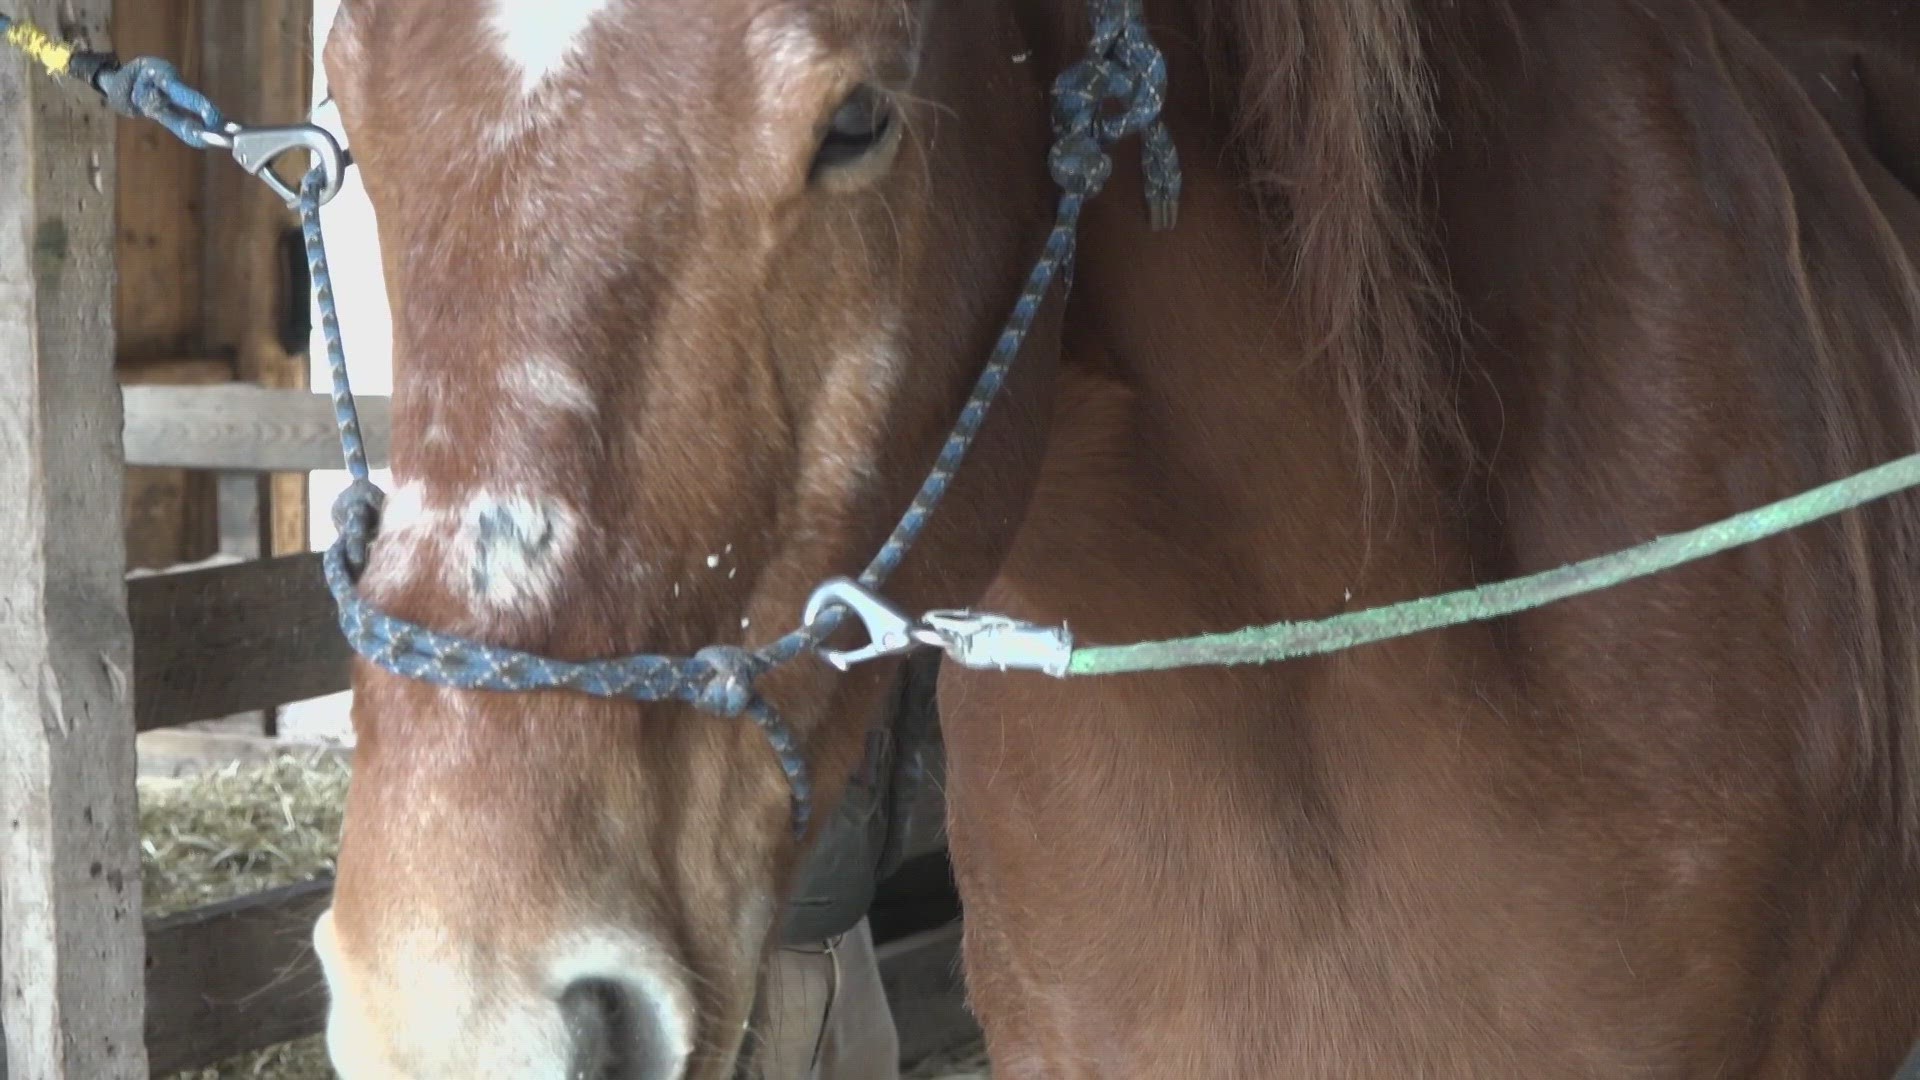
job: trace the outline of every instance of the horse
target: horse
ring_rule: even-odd
[[[1129,7],[1165,53],[1167,122],[1183,176],[1178,219],[1142,208],[1155,177],[1122,148],[940,508],[885,589],[900,610],[968,607],[1119,644],[1355,610],[1542,570],[1708,522],[1878,464],[1920,446],[1920,125],[1920,14],[1867,0],[1148,0]],[[1655,576],[1519,614],[1292,662],[1073,679],[944,665],[937,690],[967,983],[998,1077],[1871,1077],[1892,1075],[1920,1031],[1918,735],[1920,502],[1906,494]],[[346,0],[323,62],[375,208],[395,318],[391,497],[360,588],[383,611],[449,633],[567,660],[769,642],[793,627],[814,587],[872,556],[933,462],[1056,223],[1049,85],[1081,57],[1102,0],[504,0],[451,4]],[[815,784],[811,823],[797,831],[789,776],[753,722],[579,693],[449,690],[362,662],[355,671],[357,754],[332,905],[314,929],[331,992],[330,1047],[342,1076],[716,1078],[749,1074],[758,975],[790,890],[886,708],[897,655],[846,669],[804,657],[761,678]]]

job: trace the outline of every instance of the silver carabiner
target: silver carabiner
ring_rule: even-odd
[[[838,577],[824,582],[809,597],[803,617],[803,624],[810,629],[818,624],[828,611],[838,608],[848,610],[861,621],[870,639],[868,645],[852,650],[819,650],[821,658],[844,673],[857,664],[884,657],[904,655],[919,645],[937,642],[922,640],[917,623],[853,579]]]
[[[1000,671],[1035,671],[1061,679],[1067,676],[1073,651],[1073,637],[1066,627],[1035,624],[995,614],[982,614],[961,610],[940,610],[926,613],[915,633],[918,639],[939,645],[951,660],[970,669]]]
[[[263,181],[290,206],[297,206],[300,199],[298,191],[287,186],[269,167],[282,156],[294,150],[308,150],[322,167],[325,184],[320,199],[322,206],[333,199],[343,186],[346,157],[344,150],[330,132],[315,124],[249,127],[229,121],[220,132],[207,131],[201,136],[207,146],[228,151],[245,171]]]
[[[871,641],[866,646],[852,650],[820,650],[823,659],[843,673],[856,664],[883,657],[903,655],[918,646],[935,646],[960,665],[981,670],[1041,672],[1058,678],[1067,676],[1073,651],[1073,634],[1065,627],[1033,624],[1003,616],[956,610],[935,611],[916,621],[856,581],[843,577],[828,580],[813,592],[806,607],[803,624],[811,630],[829,610],[842,607],[862,621]]]

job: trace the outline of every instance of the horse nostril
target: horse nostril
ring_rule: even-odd
[[[572,1060],[568,1072],[569,1080],[599,1080],[613,1068],[613,1034],[617,1026],[621,1005],[618,988],[603,981],[591,980],[573,984],[562,993],[560,1003],[573,1044]]]
[[[568,1072],[569,1080],[678,1080],[684,1063],[681,1052],[666,1035],[658,1009],[618,981],[602,978],[583,978],[569,985],[559,999],[573,1043],[572,1063]]]

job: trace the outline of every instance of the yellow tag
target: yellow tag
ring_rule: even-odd
[[[73,57],[77,50],[72,46],[56,40],[31,23],[17,22],[6,33],[6,41],[11,45],[45,67],[50,74],[60,76],[67,74]]]

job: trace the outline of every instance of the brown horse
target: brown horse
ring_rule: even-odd
[[[905,609],[971,604],[1118,643],[1328,614],[1540,570],[1723,517],[1920,448],[1920,120],[1920,11],[1878,0],[1149,0],[1187,185],[1178,229],[1150,231],[1131,148],[1086,217],[1071,298],[1056,292],[950,498],[887,592]],[[1079,680],[949,669],[941,679],[953,850],[967,911],[967,977],[1001,1077],[1889,1077],[1920,1030],[1918,501],[1908,495],[1651,579],[1523,615],[1286,665]],[[1087,40],[1078,0],[347,0],[326,63],[378,214],[396,320],[394,498],[365,590],[394,615],[501,644],[577,658],[768,640],[790,628],[814,584],[863,565],[927,469],[1052,220],[1047,85]],[[735,1069],[763,955],[798,861],[782,773],[751,723],[575,695],[448,692],[365,668],[357,676],[358,754],[334,907],[317,931],[334,993],[333,1052],[346,1077],[563,1077],[583,1053],[617,1080],[716,1079]],[[812,658],[777,670],[760,687],[800,730],[826,815],[884,699],[893,664],[836,672]]]

